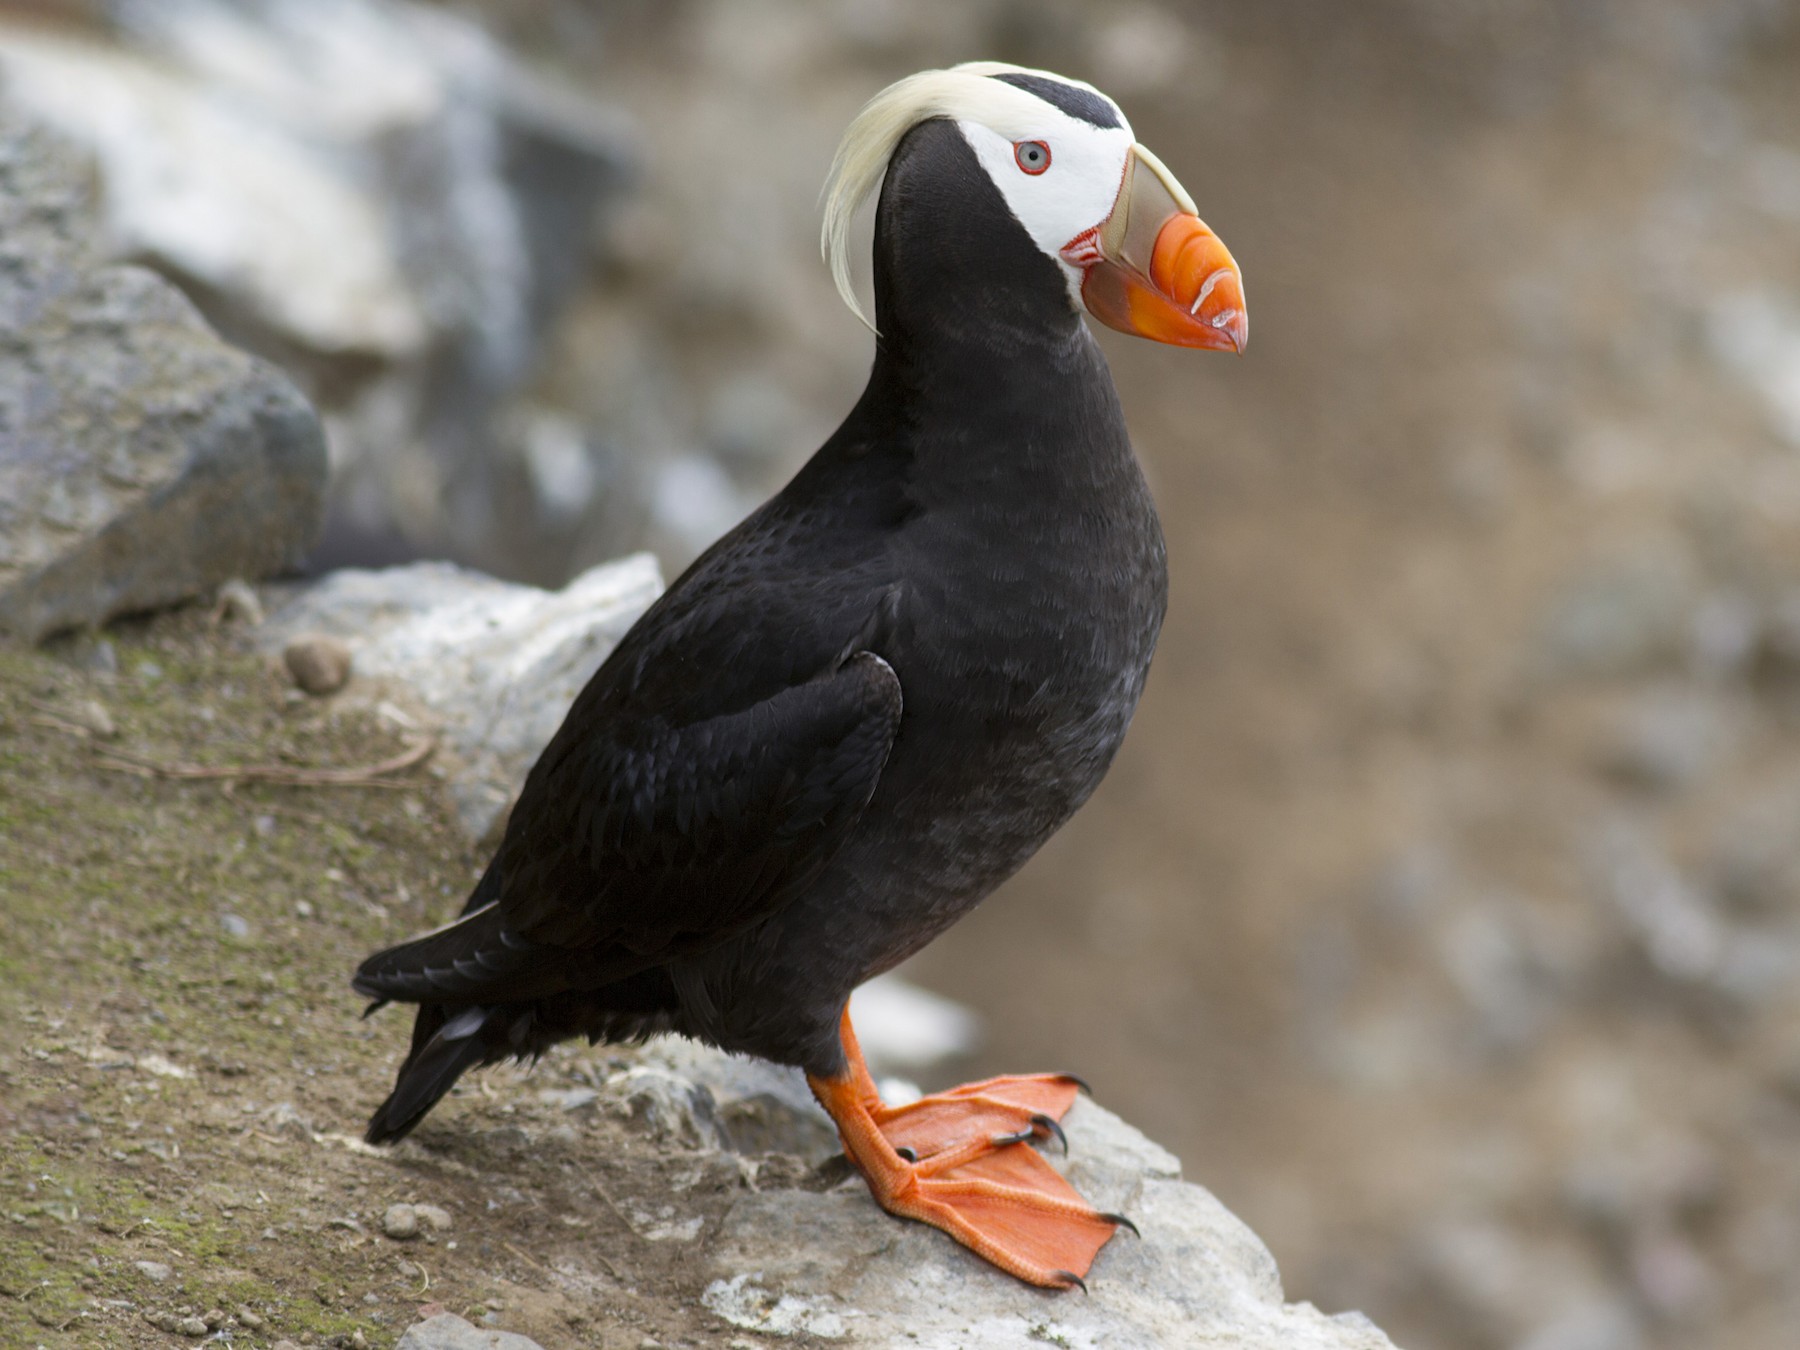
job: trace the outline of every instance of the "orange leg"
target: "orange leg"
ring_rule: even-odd
[[[888,1107],[880,1102],[846,1012],[839,1030],[848,1066],[841,1078],[808,1078],[812,1091],[836,1123],[847,1154],[863,1173],[877,1202],[890,1213],[934,1225],[1003,1270],[1032,1284],[1054,1288],[1080,1285],[1099,1250],[1125,1220],[1096,1211],[1024,1141],[1036,1132],[1062,1134],[1055,1122],[1072,1103],[1078,1089],[1074,1079],[1056,1076],[1006,1077],[968,1085],[905,1106]]]

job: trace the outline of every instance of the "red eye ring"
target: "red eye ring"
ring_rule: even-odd
[[[1041,174],[1050,167],[1051,159],[1050,148],[1047,143],[1039,140],[1028,140],[1015,143],[1015,161],[1022,172],[1033,176]]]

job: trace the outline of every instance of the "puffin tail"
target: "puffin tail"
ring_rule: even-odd
[[[546,974],[555,988],[557,966],[543,959],[546,949],[506,932],[498,902],[502,884],[498,856],[482,876],[457,920],[405,943],[375,953],[362,962],[351,982],[356,990],[373,1001],[364,1016],[393,1001],[418,1004],[411,1045],[391,1093],[371,1117],[365,1136],[370,1144],[398,1140],[410,1132],[468,1069],[518,1055],[522,1031],[532,1025],[531,1001],[543,992]]]
[[[399,1140],[410,1132],[468,1069],[504,1056],[506,1049],[492,1045],[485,1033],[491,1010],[477,1005],[452,1012],[440,1004],[421,1005],[415,1022],[412,1047],[397,1076],[394,1088],[370,1119],[364,1138],[373,1145]]]

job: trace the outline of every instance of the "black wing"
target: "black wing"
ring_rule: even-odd
[[[577,703],[528,778],[500,849],[471,902],[475,908],[454,925],[369,958],[357,972],[355,987],[372,998],[455,1003],[511,1002],[607,983],[643,968],[715,945],[778,909],[814,879],[845,838],[872,796],[901,721],[901,689],[893,669],[875,653],[858,649],[833,662],[824,674],[785,687],[740,709],[682,722],[663,716],[613,716],[604,672]]]

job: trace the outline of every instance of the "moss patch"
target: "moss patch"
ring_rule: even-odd
[[[190,611],[108,632],[115,672],[95,675],[93,638],[50,653],[0,649],[0,1017],[9,1034],[0,1045],[0,1346],[169,1346],[185,1338],[157,1324],[209,1314],[234,1345],[389,1345],[424,1305],[495,1319],[548,1345],[726,1344],[726,1328],[697,1309],[692,1253],[635,1237],[618,1206],[665,1193],[669,1170],[692,1164],[603,1115],[574,1123],[536,1093],[549,1080],[594,1081],[610,1060],[603,1054],[555,1054],[528,1086],[510,1069],[464,1086],[407,1145],[376,1153],[356,1141],[365,1118],[387,1089],[410,1023],[402,1009],[365,1021],[347,977],[362,954],[453,914],[480,863],[463,842],[428,766],[409,772],[407,788],[321,789],[148,778],[104,767],[108,747],[163,763],[360,765],[396,752],[404,734],[347,696],[335,704],[300,697],[261,660]],[[400,1243],[382,1236],[381,1213],[396,1201],[436,1203],[453,1215],[451,1230]],[[729,1203],[728,1179],[708,1205]]]

